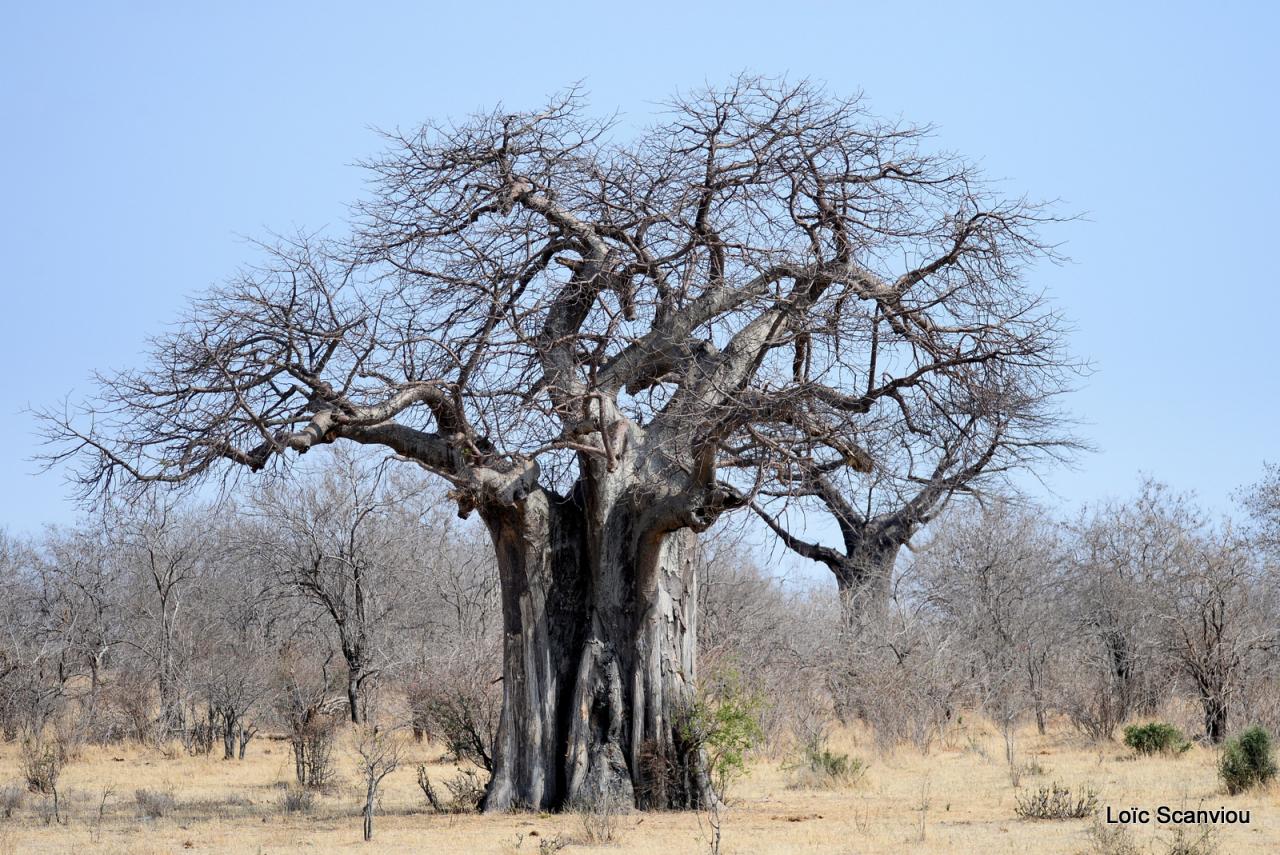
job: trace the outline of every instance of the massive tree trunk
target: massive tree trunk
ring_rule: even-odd
[[[885,611],[890,598],[892,573],[902,542],[869,531],[866,535],[847,544],[848,552],[830,566],[836,578],[845,627],[852,631],[860,631]]]
[[[696,591],[693,564],[694,534],[686,529],[666,530],[626,478],[602,477],[582,481],[566,499],[539,488],[511,506],[480,508],[496,547],[502,586],[504,621],[504,702],[495,751],[493,776],[484,809],[553,809],[606,802],[621,807],[687,807],[702,804],[707,795],[700,751],[682,738],[681,719],[693,702]]]
[[[513,506],[498,505],[480,510],[495,545],[503,602],[503,705],[494,751],[494,769],[485,802],[486,811],[512,808],[551,809],[562,805],[566,788],[565,759],[575,658],[584,640],[588,577],[582,513],[572,502],[538,489]]]

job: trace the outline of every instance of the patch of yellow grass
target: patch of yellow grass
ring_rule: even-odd
[[[415,779],[416,763],[427,763],[438,791],[455,771],[430,744],[412,746],[406,762],[386,780],[372,845],[361,842],[360,811],[362,795],[346,745],[334,750],[340,780],[331,792],[319,796],[311,814],[286,816],[279,804],[284,786],[292,779],[292,759],[286,742],[257,740],[244,763],[134,747],[86,748],[65,769],[59,785],[66,825],[47,824],[42,817],[43,797],[30,794],[11,820],[0,819],[0,853],[247,853],[326,852],[538,854],[541,840],[570,840],[566,853],[650,853],[668,855],[706,851],[708,822],[691,813],[631,814],[618,818],[615,842],[587,846],[581,818],[571,815],[438,816],[427,812]],[[779,760],[759,760],[735,787],[723,819],[723,852],[738,855],[762,853],[980,853],[984,855],[1082,852],[1087,848],[1089,821],[1031,822],[1015,818],[1015,793],[1003,755],[1003,742],[986,727],[970,724],[925,756],[905,748],[889,756],[875,755],[870,740],[852,731],[840,734],[832,746],[870,761],[870,770],[854,788],[832,790],[794,791]],[[1221,826],[1217,837],[1222,855],[1280,852],[1280,788],[1231,797],[1224,795],[1216,777],[1216,752],[1198,746],[1179,758],[1133,759],[1121,745],[1090,746],[1066,731],[1042,737],[1026,732],[1019,737],[1020,761],[1038,763],[1044,773],[1022,777],[1023,788],[1057,783],[1097,789],[1102,807],[1227,807],[1252,811],[1250,826]],[[179,806],[170,816],[153,820],[141,817],[134,798],[137,788],[173,791]],[[0,746],[0,787],[21,777],[17,746]],[[1164,853],[1172,828],[1134,827],[1134,838]],[[103,792],[110,793],[99,821]]]

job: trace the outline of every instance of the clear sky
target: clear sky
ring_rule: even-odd
[[[0,526],[23,532],[74,517],[58,475],[35,475],[33,423],[21,410],[88,389],[89,370],[136,364],[147,339],[175,318],[185,299],[252,257],[243,237],[303,227],[341,227],[346,204],[362,193],[362,174],[351,163],[381,147],[370,127],[406,126],[495,104],[528,107],[570,82],[583,79],[596,107],[642,123],[654,103],[679,88],[719,82],[742,70],[820,79],[838,94],[864,90],[875,112],[938,125],[937,144],[979,159],[1014,192],[1064,200],[1063,210],[1088,216],[1053,232],[1074,262],[1037,273],[1076,326],[1072,349],[1098,368],[1069,402],[1100,451],[1048,479],[1062,504],[1131,492],[1138,471],[1149,472],[1226,510],[1230,490],[1259,476],[1263,459],[1279,460],[1275,364],[1280,298],[1276,274],[1278,4],[892,3],[685,3],[459,3],[441,11],[426,3],[230,3],[7,3],[0,40],[0,250]]]

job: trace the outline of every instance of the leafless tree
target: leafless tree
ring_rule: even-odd
[[[115,546],[130,571],[136,587],[131,602],[136,611],[129,616],[129,644],[147,663],[159,697],[159,739],[180,738],[185,731],[184,696],[187,686],[190,644],[185,606],[198,577],[205,552],[201,514],[196,509],[179,506],[150,493],[131,506],[121,505],[110,510],[106,523],[110,527]]]
[[[45,591],[53,600],[48,611],[54,622],[50,629],[61,635],[60,646],[68,660],[66,668],[75,673],[87,672],[88,684],[79,718],[79,738],[87,737],[98,725],[99,706],[109,657],[125,641],[124,614],[120,593],[122,589],[121,564],[105,527],[100,519],[72,528],[47,530],[37,560]]]
[[[291,640],[282,647],[278,654],[274,704],[279,721],[288,735],[294,758],[295,774],[299,787],[318,788],[328,785],[332,774],[331,755],[335,733],[335,708],[341,710],[333,689],[332,657],[325,658],[308,655],[306,637]]]
[[[340,449],[330,466],[319,472],[314,479],[290,483],[272,483],[254,496],[255,513],[264,525],[258,530],[259,546],[287,588],[307,598],[324,611],[337,634],[339,648],[348,668],[347,695],[351,722],[359,722],[365,710],[366,684],[378,674],[379,636],[385,629],[390,613],[401,604],[402,566],[396,566],[407,557],[396,547],[408,528],[422,525],[420,500],[426,493],[426,486],[410,472],[390,472],[385,461],[379,462]]]
[[[1074,627],[1076,687],[1064,704],[1078,726],[1095,738],[1110,739],[1115,728],[1132,714],[1153,714],[1168,683],[1167,659],[1162,656],[1155,598],[1163,573],[1178,560],[1178,551],[1188,532],[1200,530],[1204,523],[1197,508],[1151,478],[1144,478],[1135,497],[1128,501],[1107,501],[1085,510],[1071,526],[1070,544],[1073,553],[1068,573],[1070,619]]]
[[[1280,464],[1264,464],[1264,475],[1260,480],[1240,491],[1237,497],[1250,517],[1253,525],[1251,533],[1257,545],[1268,552],[1273,561],[1280,556]]]
[[[272,689],[272,660],[291,629],[288,611],[280,609],[272,578],[260,549],[250,553],[238,541],[240,533],[225,525],[208,532],[206,570],[201,579],[198,599],[193,605],[197,612],[199,642],[191,666],[193,682],[206,705],[209,719],[222,738],[224,759],[243,758],[248,744],[257,731],[253,714],[268,698]]]
[[[402,648],[411,638],[418,647],[399,669],[409,677],[406,688],[414,734],[441,740],[457,758],[470,760],[489,771],[493,769],[493,748],[502,708],[502,615],[497,572],[486,533],[472,531],[441,514],[414,530],[416,534],[407,544],[419,561],[413,588],[418,608],[401,616],[398,632]]]
[[[698,655],[703,678],[725,681],[741,680],[743,691],[770,700],[759,713],[768,745],[780,745],[787,737],[807,741],[818,737],[833,714],[824,684],[823,650],[834,633],[836,616],[827,591],[769,574],[734,533],[718,526],[701,539],[698,563]]]
[[[1036,231],[1047,213],[1026,200],[1003,198],[968,162],[923,150],[928,129],[878,120],[856,99],[832,99],[815,86],[741,77],[726,86],[675,98],[654,126],[621,143],[608,123],[589,119],[576,91],[531,112],[496,111],[389,137],[389,151],[369,162],[375,191],[358,206],[353,238],[339,241],[303,236],[268,247],[265,261],[194,304],[186,322],[158,340],[148,368],[102,376],[93,401],[43,413],[54,460],[74,458],[85,491],[135,484],[177,484],[230,470],[273,470],[284,455],[343,440],[387,448],[449,481],[461,513],[478,511],[493,539],[504,599],[504,707],[486,809],[550,807],[682,790],[648,785],[638,758],[657,752],[682,777],[702,759],[681,754],[675,724],[694,687],[694,535],[766,487],[795,484],[797,471],[873,470],[881,430],[935,422],[987,388],[1052,393],[1064,367],[1058,321],[1023,279],[1027,265],[1049,253]]]
[[[1259,659],[1270,659],[1280,647],[1280,632],[1274,620],[1274,586],[1268,585],[1260,566],[1243,541],[1229,530],[1212,532],[1186,532],[1178,539],[1175,560],[1166,567],[1159,588],[1153,592],[1164,631],[1163,639],[1171,659],[1190,682],[1203,711],[1204,734],[1211,743],[1219,743],[1226,737],[1230,712],[1237,707],[1250,671],[1257,666]]]
[[[1048,672],[1055,652],[1065,636],[1065,626],[1058,618],[1065,557],[1055,529],[1039,508],[1016,508],[1006,502],[993,502],[982,508],[969,508],[950,515],[938,535],[915,562],[923,594],[932,610],[959,636],[979,701],[1001,728],[1005,738],[1007,763],[1014,765],[1016,725],[1027,710],[1033,711],[1040,734],[1046,730]]]
[[[38,737],[61,710],[66,700],[66,683],[76,675],[74,668],[79,663],[64,645],[67,621],[59,592],[40,574],[36,547],[0,530],[0,580],[7,595],[0,604],[0,627],[4,628],[0,641],[0,727],[6,740],[11,741],[22,735]]]
[[[1007,487],[1006,475],[1048,460],[1064,459],[1084,445],[1069,432],[1069,421],[1053,408],[1062,386],[1042,386],[1042,377],[992,377],[978,394],[946,388],[947,382],[928,381],[919,393],[932,396],[931,407],[878,432],[869,473],[843,466],[831,473],[814,464],[795,465],[789,483],[761,491],[768,502],[753,507],[788,548],[803,557],[825,565],[834,574],[848,627],[854,631],[888,604],[893,570],[898,553],[959,494],[996,493]],[[839,546],[833,547],[800,536],[769,507],[779,507],[804,522],[806,509],[815,507],[833,521],[839,536]]]
[[[367,723],[356,730],[354,746],[357,772],[367,788],[363,812],[363,840],[370,841],[373,835],[373,819],[379,787],[386,776],[395,771],[400,764],[406,742],[398,730]]]

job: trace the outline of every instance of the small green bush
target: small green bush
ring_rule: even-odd
[[[737,672],[726,671],[708,687],[704,687],[691,707],[683,712],[678,723],[680,738],[689,751],[705,750],[712,786],[717,797],[723,800],[731,782],[746,773],[746,753],[763,740],[761,721],[764,699],[758,694],[745,688]]]
[[[784,767],[790,777],[789,786],[794,789],[833,789],[851,786],[857,783],[867,771],[867,764],[861,759],[830,750],[818,740],[805,745],[800,757],[796,762]]]
[[[1234,795],[1254,787],[1265,784],[1276,775],[1277,767],[1272,755],[1272,744],[1270,734],[1262,728],[1254,726],[1244,731],[1237,738],[1228,741],[1224,747],[1219,766],[1219,773],[1226,786],[1228,793]]]
[[[1020,818],[1042,820],[1060,820],[1088,818],[1096,813],[1098,805],[1097,793],[1091,788],[1085,788],[1082,795],[1073,795],[1070,789],[1055,783],[1048,787],[1041,787],[1034,791],[1016,797],[1015,812]]]
[[[1142,755],[1166,754],[1179,755],[1187,751],[1192,745],[1177,728],[1164,722],[1153,722],[1143,725],[1132,725],[1124,728],[1124,744]]]

